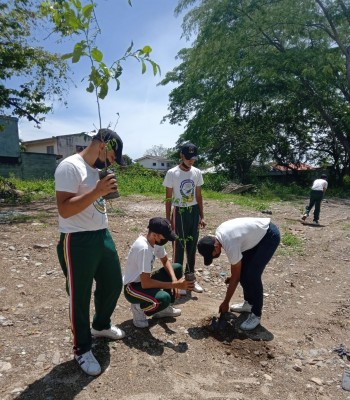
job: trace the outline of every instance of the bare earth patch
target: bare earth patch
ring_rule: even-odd
[[[152,321],[150,329],[134,329],[128,304],[122,293],[112,321],[121,326],[127,333],[125,340],[113,342],[102,339],[94,341],[94,352],[103,367],[103,373],[97,378],[88,377],[82,373],[72,358],[72,341],[68,318],[68,298],[65,291],[65,281],[56,257],[57,227],[57,211],[54,203],[41,203],[10,209],[0,207],[0,399],[46,400],[95,399],[101,400],[226,399],[272,399],[291,400],[314,399],[350,399],[350,393],[341,388],[342,373],[349,360],[333,350],[342,344],[350,351],[350,298],[350,201],[330,200],[322,205],[320,221],[325,227],[303,226],[298,219],[305,201],[298,204],[280,202],[271,206],[272,220],[278,225],[282,233],[289,232],[301,239],[303,246],[297,251],[281,246],[264,273],[264,303],[262,326],[248,334],[237,329],[243,316],[228,312],[224,329],[213,331],[211,324],[215,318],[226,289],[224,281],[230,269],[225,254],[215,261],[212,267],[204,267],[202,257],[197,258],[198,279],[206,291],[202,294],[192,293],[181,299],[176,306],[182,309],[181,317]],[[114,200],[110,204],[110,230],[115,240],[123,267],[130,246],[140,233],[145,231],[149,218],[164,215],[164,204],[152,199],[136,196]],[[227,219],[242,216],[266,216],[258,212],[246,210],[232,203],[205,200],[205,213],[208,226],[201,234],[214,233],[217,226]],[[7,210],[20,216],[15,224],[3,216]],[[234,297],[233,303],[243,300],[240,288]]]

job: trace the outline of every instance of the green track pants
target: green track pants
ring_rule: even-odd
[[[112,238],[107,228],[101,230],[61,234],[57,249],[58,258],[66,279],[66,289],[70,299],[70,318],[74,344],[74,352],[79,355],[91,350],[90,313],[90,305],[93,283],[95,279],[96,285],[94,295],[95,313],[92,324],[93,328],[97,330],[109,329],[111,325],[111,316],[115,308],[122,289],[122,277],[119,258]]]

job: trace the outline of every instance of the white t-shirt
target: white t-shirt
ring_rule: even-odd
[[[123,284],[125,285],[132,282],[140,282],[140,276],[143,272],[147,273],[151,273],[153,268],[155,257],[159,258],[163,258],[167,255],[164,246],[159,246],[155,244],[153,248],[150,244],[145,236],[140,235],[130,248],[123,278]]]
[[[86,193],[94,189],[99,178],[98,170],[89,166],[79,154],[75,154],[61,161],[55,172],[55,190],[58,191],[73,193],[79,195]],[[106,205],[105,200],[101,197],[78,214],[68,218],[64,218],[59,215],[59,231],[63,233],[69,233],[85,231],[93,231],[107,228],[108,224],[108,220],[106,212]]]
[[[322,179],[316,179],[313,183],[311,190],[312,188],[312,190],[323,191],[323,190],[328,188],[328,182],[326,180]]]
[[[185,171],[181,170],[179,166],[175,166],[175,167],[167,171],[166,175],[163,182],[163,186],[173,189],[173,195],[172,204],[175,206],[184,207],[188,207],[197,204],[195,193],[196,186],[202,186],[204,181],[200,170],[192,166],[189,171]]]
[[[253,248],[260,242],[265,235],[269,227],[270,222],[270,218],[262,218],[247,217],[243,218],[237,218],[229,220],[221,224],[217,229],[215,235],[221,244],[225,251],[230,263],[234,265],[240,261],[243,257],[242,252]]]

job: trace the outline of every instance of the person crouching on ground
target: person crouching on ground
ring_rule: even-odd
[[[123,279],[125,297],[131,304],[131,309],[133,316],[133,322],[136,327],[145,328],[149,326],[147,317],[159,318],[168,317],[176,317],[181,315],[181,310],[175,308],[171,305],[179,296],[178,289],[189,290],[193,290],[194,282],[185,281],[182,277],[182,264],[171,264],[167,256],[164,246],[169,240],[173,242],[176,238],[176,233],[172,230],[170,221],[165,218],[157,217],[150,219],[146,236],[140,235],[131,247],[128,255],[127,262]],[[155,256],[161,260],[163,267],[152,273]]]
[[[263,294],[262,273],[275,252],[280,242],[280,234],[278,229],[270,220],[270,218],[262,218],[247,217],[228,220],[220,225],[216,231],[215,236],[206,236],[199,240],[198,245],[198,251],[204,258],[204,264],[208,266],[212,263],[213,259],[220,256],[222,247],[224,249],[231,265],[231,277],[227,278],[228,284],[225,298],[218,309],[221,314],[229,311],[229,303],[239,283],[240,283],[243,289],[244,299],[244,304],[236,304],[231,306],[231,311],[240,312],[249,312],[249,317],[239,326],[243,330],[254,330],[260,323],[263,304]]]

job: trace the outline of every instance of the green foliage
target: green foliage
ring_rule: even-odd
[[[345,175],[343,178],[343,184],[345,188],[350,189],[350,175]]]
[[[161,84],[176,84],[170,95],[170,112],[165,118],[174,124],[186,122],[186,130],[180,139],[195,141],[214,165],[221,165],[229,170],[231,178],[237,177],[243,183],[247,182],[252,163],[258,156],[260,160],[272,160],[285,164],[297,162],[331,160],[335,174],[341,175],[341,170],[349,166],[349,155],[350,142],[346,132],[350,132],[350,64],[348,60],[349,5],[342,1],[337,2],[320,0],[240,1],[233,0],[201,1],[180,0],[177,9],[178,14],[188,9],[183,25],[185,36],[195,36],[192,47],[180,51],[178,55],[181,63],[165,76]]]
[[[22,180],[12,176],[13,177],[7,178],[0,177],[0,198],[4,199],[5,202],[11,204],[15,203],[20,204],[25,204],[35,200],[41,200],[45,198],[51,198],[55,196],[54,182],[53,179],[37,180]]]
[[[161,194],[164,195],[165,190],[162,184],[164,177],[165,176],[157,171],[149,170],[137,163],[132,165],[125,168],[115,167],[118,184],[118,189],[121,194],[125,196],[134,194],[153,195],[157,195]]]
[[[225,173],[206,173],[204,176],[204,183],[203,188],[206,190],[216,191],[218,192],[222,190],[229,182],[229,180]]]
[[[0,0],[0,113],[25,118],[38,124],[43,120],[45,115],[52,109],[53,100],[61,100],[63,95],[67,69],[66,64],[58,55],[46,51],[41,47],[35,45],[35,38],[33,34],[35,27],[41,23],[39,14],[31,1]]]
[[[110,90],[110,86],[114,81],[117,92],[120,88],[120,77],[123,71],[122,63],[128,59],[133,58],[141,64],[141,71],[143,75],[147,69],[147,62],[152,68],[153,75],[160,73],[160,66],[149,57],[152,49],[148,44],[138,49],[134,49],[134,43],[132,42],[123,55],[108,66],[104,61],[104,55],[101,49],[97,48],[96,43],[96,39],[101,33],[96,14],[96,10],[97,4],[91,0],[87,5],[83,5],[80,1],[72,0],[44,0],[41,4],[41,11],[43,15],[51,20],[55,27],[55,31],[60,33],[63,36],[82,36],[83,39],[75,43],[72,52],[63,55],[63,60],[71,60],[72,64],[80,62],[83,57],[87,58],[90,63],[90,73],[82,80],[87,80],[87,92],[95,94],[97,102],[100,128],[102,128],[100,105],[99,101],[105,99]],[[127,1],[131,7],[131,0]]]
[[[292,255],[296,253],[302,253],[303,249],[303,243],[301,239],[295,235],[287,231],[282,234],[281,239],[281,245],[278,250],[278,253],[283,254]]]

